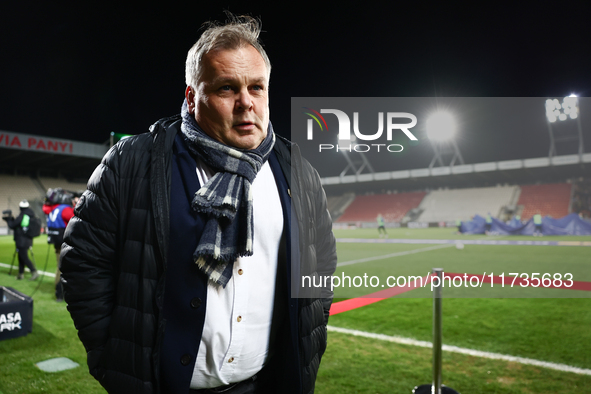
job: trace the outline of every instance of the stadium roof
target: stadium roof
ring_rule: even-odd
[[[557,156],[551,159],[547,157],[471,164],[448,167],[425,168],[368,174],[339,176],[322,178],[323,185],[327,193],[332,195],[353,192],[360,194],[367,192],[396,192],[423,190],[432,190],[440,188],[455,188],[492,186],[500,184],[528,184],[536,182],[563,182],[581,177],[588,177],[591,166],[591,152],[581,156],[577,155],[571,155]]]
[[[90,175],[108,149],[107,145],[97,144],[57,138],[5,131],[0,131],[0,171],[5,173],[42,175],[49,176],[61,176],[73,180],[86,180]]]

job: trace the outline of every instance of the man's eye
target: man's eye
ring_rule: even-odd
[[[225,85],[221,87],[220,90],[227,91],[233,90],[231,89],[233,88],[229,85]]]
[[[259,85],[255,85],[251,88],[254,90],[263,90],[263,87]]]

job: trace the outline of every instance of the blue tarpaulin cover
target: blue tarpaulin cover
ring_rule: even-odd
[[[547,216],[542,219],[542,226],[541,231],[543,235],[591,235],[591,222],[581,219],[577,214],[573,213],[559,219],[555,219]],[[493,217],[489,233],[501,235],[533,235],[536,229],[532,218],[526,222],[522,222],[514,218],[510,222],[505,223]],[[486,229],[486,221],[484,217],[477,215],[470,221],[466,222],[462,222],[461,229],[462,233],[469,234],[484,234]]]

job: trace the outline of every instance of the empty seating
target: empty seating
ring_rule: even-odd
[[[327,197],[327,207],[331,215],[331,218],[335,221],[340,217],[348,206],[352,203],[355,198],[355,193],[345,193],[344,195],[333,197]]]
[[[31,203],[31,207],[35,211],[37,215],[43,216],[41,209],[42,204],[45,197],[45,191],[49,188],[61,188],[72,191],[84,191],[87,185],[83,183],[72,183],[64,179],[52,178],[43,178],[38,180],[34,180],[27,176],[20,176],[0,174],[0,210],[12,210],[14,217],[20,213],[19,202],[26,198]],[[5,234],[7,226],[5,221],[0,221],[0,234]]]
[[[569,207],[572,188],[571,184],[565,183],[557,183],[553,184],[527,185],[521,186],[521,194],[517,205],[522,205],[523,209],[521,215],[522,220],[527,220],[537,213],[539,213],[543,216],[551,216],[555,218],[560,218],[566,216],[569,212]]]
[[[39,189],[30,177],[9,175],[0,174],[0,206],[1,210],[9,209],[18,215],[19,209],[19,202],[24,199],[32,201],[41,199],[41,194]],[[0,222],[0,225],[6,225],[6,222]]]
[[[573,196],[571,204],[571,208],[572,212],[577,213],[584,218],[591,218],[591,179],[581,179],[573,184]]]
[[[370,195],[356,196],[354,201],[349,205],[343,214],[337,221],[340,222],[372,222],[376,221],[377,215],[381,214],[386,222],[399,222],[410,209],[418,207],[427,192],[408,192],[410,193],[387,194]]]
[[[439,190],[430,192],[421,203],[420,208],[424,210],[418,220],[422,222],[436,222],[460,220],[468,220],[473,216],[477,214],[483,216],[489,213],[496,218],[503,207],[510,204],[514,195],[518,190],[517,186],[497,186],[495,187],[474,188],[447,190]]]

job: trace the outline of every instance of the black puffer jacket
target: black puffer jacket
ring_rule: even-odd
[[[61,258],[66,301],[80,338],[88,353],[89,371],[110,393],[158,393],[160,346],[163,335],[162,309],[167,255],[171,181],[172,144],[180,126],[180,115],[161,120],[150,128],[151,132],[121,141],[108,152],[89,180],[88,189],[83,195],[66,230]],[[324,193],[317,172],[299,155],[299,148],[278,137],[275,151],[292,191],[292,202],[298,219],[302,275],[332,275],[336,266],[336,249]],[[312,392],[321,357],[326,347],[326,327],[332,294],[325,292],[299,300],[299,336],[300,370],[303,394]]]

